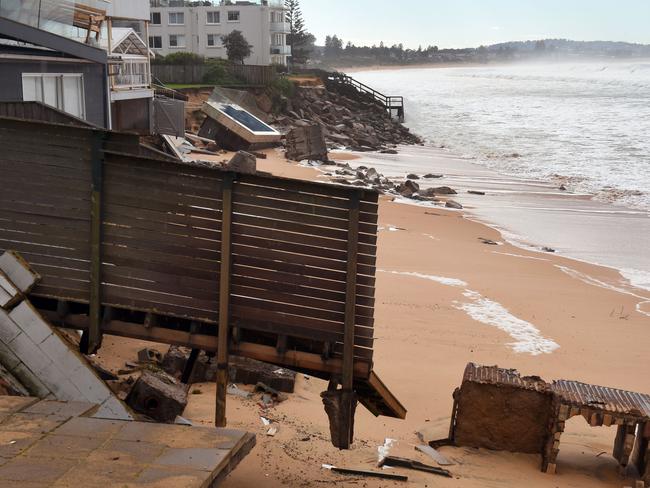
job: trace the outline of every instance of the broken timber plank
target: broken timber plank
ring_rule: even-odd
[[[429,473],[450,478],[452,478],[451,473],[447,470],[431,466],[412,460],[404,458],[392,456],[387,456],[380,462],[380,467],[386,466],[397,467],[401,467],[405,468]]]
[[[415,449],[429,456],[437,462],[440,466],[447,466],[455,464],[449,461],[448,459],[431,446],[423,445],[416,445]]]
[[[390,473],[373,471],[356,469],[341,468],[332,466],[327,468],[334,472],[341,474],[359,476],[372,477],[390,480],[401,481],[408,481],[408,477],[404,475],[399,475]]]

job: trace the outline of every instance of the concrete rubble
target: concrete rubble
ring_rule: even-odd
[[[66,401],[82,401],[100,405],[95,415],[99,418],[132,419],[130,412],[112,392],[79,352],[73,350],[63,337],[40,314],[23,295],[38,283],[40,277],[32,271],[24,260],[15,253],[8,252],[0,257],[0,269],[16,290],[20,290],[19,301],[11,300],[7,306],[0,308],[0,364],[32,395],[41,398],[49,398]]]

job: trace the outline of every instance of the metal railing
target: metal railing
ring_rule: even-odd
[[[291,46],[286,45],[282,45],[276,46],[277,45],[272,45],[270,49],[271,54],[276,55],[291,55]]]
[[[152,81],[151,71],[149,59],[145,57],[127,57],[111,65],[111,70],[112,88],[118,90],[144,88],[150,88]]]
[[[328,82],[340,86],[345,86],[353,89],[362,94],[366,95],[378,104],[385,108],[391,117],[396,116],[399,121],[404,122],[404,98],[401,96],[387,96],[367,85],[343,73],[330,73],[328,76]]]

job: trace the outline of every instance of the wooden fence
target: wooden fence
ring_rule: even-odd
[[[90,328],[95,314],[103,331],[214,350],[222,296],[224,221],[229,221],[229,307],[229,319],[233,334],[233,348],[258,358],[323,375],[341,372],[346,324],[353,324],[355,377],[368,379],[372,366],[373,325],[377,222],[377,196],[376,192],[280,178],[226,173],[213,168],[183,164],[150,154],[138,144],[137,137],[92,129],[0,117],[0,169],[2,188],[0,195],[0,250],[17,249],[44,278],[32,295],[70,304],[83,312],[58,317],[70,327]],[[229,217],[224,219],[224,191],[231,195]]]
[[[186,84],[202,84],[210,65],[202,64],[194,65],[152,65],[152,73],[155,81],[163,83]],[[243,84],[257,86],[266,86],[278,77],[274,66],[256,65],[245,65],[229,64],[226,68],[232,75],[242,80]]]

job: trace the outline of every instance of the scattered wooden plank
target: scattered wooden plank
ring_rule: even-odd
[[[416,445],[415,449],[429,456],[436,461],[439,465],[444,466],[454,465],[454,463],[450,461],[438,451],[432,447],[427,445]]]
[[[374,471],[357,469],[344,468],[334,467],[336,466],[323,465],[323,467],[337,473],[347,475],[369,477],[398,481],[408,481],[408,477],[404,475],[400,475],[391,473]]]
[[[412,460],[394,456],[387,456],[380,462],[380,467],[387,466],[396,467],[400,467],[429,473],[449,478],[453,477],[449,471],[441,468],[431,466]]]

